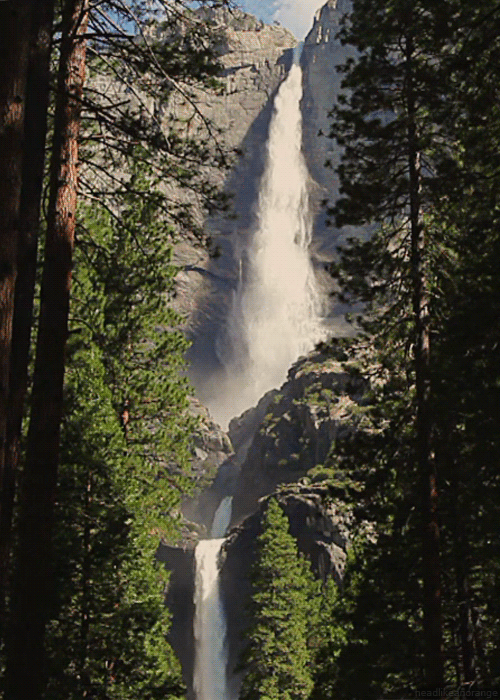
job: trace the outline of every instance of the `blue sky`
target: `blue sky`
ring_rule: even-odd
[[[278,20],[282,25],[290,29],[298,39],[303,39],[312,26],[315,11],[324,4],[327,0],[239,0],[238,5],[244,10],[270,23],[274,20]]]

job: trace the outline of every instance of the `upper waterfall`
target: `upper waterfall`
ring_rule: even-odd
[[[283,384],[291,364],[301,355],[310,351],[324,335],[321,320],[321,298],[316,283],[308,248],[311,240],[312,219],[309,204],[308,173],[302,152],[302,120],[300,108],[302,93],[302,70],[295,62],[276,96],[267,147],[267,162],[260,186],[256,229],[248,245],[241,251],[239,282],[233,296],[226,324],[217,340],[217,352],[225,371],[218,394],[208,405],[212,415],[222,425],[226,425],[230,419],[257,403],[264,393]]]

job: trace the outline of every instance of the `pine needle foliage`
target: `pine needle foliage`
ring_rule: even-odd
[[[49,682],[46,699],[87,697],[111,699],[179,698],[183,691],[178,663],[166,639],[170,618],[163,602],[168,575],[154,560],[160,538],[175,538],[175,513],[182,494],[188,490],[189,435],[195,424],[187,414],[187,385],[181,374],[186,341],[176,326],[179,319],[168,304],[176,268],[171,263],[172,231],[163,224],[150,196],[143,200],[131,197],[118,218],[103,209],[84,209],[76,258],[70,346],[68,360],[54,557],[56,573],[53,615],[48,634]],[[134,174],[134,189],[148,188],[151,196],[151,182],[145,175]]]
[[[266,700],[304,700],[308,698],[313,686],[311,665],[314,655],[309,643],[319,616],[319,584],[315,580],[307,562],[299,555],[295,539],[290,535],[288,519],[276,499],[270,499],[264,518],[263,531],[257,541],[257,555],[253,571],[253,593],[250,611],[252,623],[247,635],[249,646],[244,655],[242,665],[246,672],[240,695],[241,700],[252,700],[257,697]]]
[[[498,508],[498,285],[498,133],[498,3],[487,1],[476,3],[387,0],[354,0],[352,14],[346,18],[340,38],[355,45],[360,55],[343,67],[346,94],[334,111],[332,134],[346,150],[339,171],[343,194],[333,211],[338,224],[369,224],[377,226],[369,240],[353,239],[340,251],[338,264],[333,266],[345,302],[362,303],[364,313],[358,320],[359,334],[347,350],[353,364],[373,383],[362,421],[353,415],[354,432],[330,457],[329,468],[358,486],[356,503],[355,558],[348,567],[340,606],[333,616],[352,625],[347,644],[331,665],[332,686],[324,678],[316,690],[325,697],[408,697],[418,687],[429,687],[429,655],[418,632],[425,606],[422,554],[417,545],[419,491],[415,461],[415,432],[418,427],[418,389],[415,347],[419,341],[414,320],[415,294],[411,240],[411,172],[409,155],[412,145],[419,186],[413,195],[422,290],[420,309],[428,331],[427,419],[429,459],[434,468],[440,568],[441,641],[444,683],[451,687],[478,685],[488,689],[498,684],[498,619],[493,611],[498,585],[499,538],[493,521]],[[373,529],[366,540],[363,523]]]

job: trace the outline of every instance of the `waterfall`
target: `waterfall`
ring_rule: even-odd
[[[201,540],[198,544],[195,551],[196,576],[195,583],[195,617],[194,624],[195,648],[194,688],[197,700],[230,700],[226,680],[227,655],[226,636],[226,625],[219,581],[219,555],[224,539],[224,535],[230,521],[232,497],[226,497],[221,502],[214,516],[211,531],[211,539]]]
[[[255,231],[239,256],[240,272],[238,285],[234,291],[225,327],[216,342],[217,354],[224,368],[224,377],[220,379],[217,399],[207,403],[215,420],[225,427],[230,419],[256,404],[266,392],[281,385],[285,380],[289,368],[298,357],[310,351],[326,334],[321,321],[322,299],[317,287],[309,252],[312,222],[307,185],[308,173],[302,152],[302,124],[300,106],[302,94],[302,70],[296,61],[276,95],[267,146],[266,166],[261,180]],[[196,700],[231,700],[226,678],[227,654],[225,622],[219,580],[218,559],[231,514],[231,497],[222,501],[214,517],[210,539],[199,541],[195,551],[196,570],[195,593],[195,653],[194,686]]]
[[[225,328],[217,340],[217,353],[224,368],[224,376],[219,383],[219,395],[208,405],[215,420],[225,427],[230,419],[257,403],[264,393],[279,386],[285,381],[288,369],[298,357],[310,351],[325,335],[321,322],[321,297],[317,287],[308,249],[311,237],[312,219],[307,188],[308,173],[302,152],[302,121],[300,107],[302,92],[302,70],[295,62],[276,96],[267,147],[267,162],[260,186],[256,229],[250,242],[241,253],[239,283],[234,293]]]

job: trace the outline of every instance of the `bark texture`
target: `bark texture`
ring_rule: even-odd
[[[4,483],[5,443],[8,405],[9,367],[16,272],[16,261],[22,174],[23,136],[26,79],[28,62],[32,3],[28,0],[6,0],[0,4],[0,208],[0,482],[3,493]],[[2,543],[0,550],[0,582],[4,581],[7,563],[6,550]],[[0,509],[4,503],[0,501]]]
[[[38,0],[33,9],[30,49],[26,88],[22,182],[20,198],[19,229],[17,252],[17,273],[15,289],[7,423],[5,457],[2,487],[0,518],[0,557],[3,564],[0,585],[0,619],[3,615],[11,541],[12,518],[19,456],[19,444],[27,382],[37,256],[37,247],[41,200],[42,196],[50,78],[50,56],[52,25],[54,12],[54,0]]]
[[[78,142],[82,93],[85,75],[85,37],[88,15],[88,0],[66,0],[63,6],[62,40],[58,78],[50,176],[50,190],[41,296],[41,305],[25,471],[20,491],[19,539],[16,574],[12,591],[11,621],[7,652],[6,695],[11,700],[41,700],[45,685],[44,635],[52,604],[51,555],[53,516],[57,480],[66,342],[67,338],[73,243],[76,219]]]

